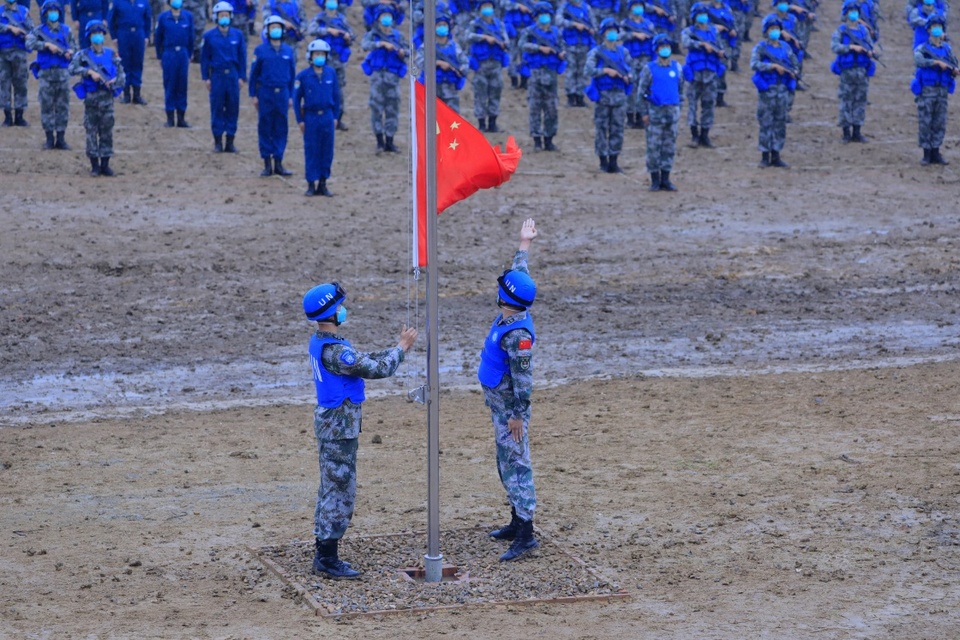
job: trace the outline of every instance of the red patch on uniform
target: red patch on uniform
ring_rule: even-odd
[[[531,349],[532,347],[532,340],[528,339],[525,339],[520,341],[518,346],[520,350],[524,350]]]

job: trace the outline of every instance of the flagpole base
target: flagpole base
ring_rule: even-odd
[[[425,573],[424,578],[425,582],[433,582],[438,583],[442,581],[443,575],[442,576],[443,570],[442,564],[443,560],[443,555],[431,556],[428,554],[424,556],[424,567]]]

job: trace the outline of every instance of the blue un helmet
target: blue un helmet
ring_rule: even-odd
[[[705,2],[696,2],[691,7],[689,16],[691,21],[695,20],[696,15],[700,13],[705,13],[709,16],[710,15],[709,8],[709,3]]]
[[[105,35],[109,32],[104,22],[99,20],[93,20],[86,25],[85,29],[85,33],[88,37],[95,32],[99,32]]]
[[[671,51],[674,47],[674,43],[670,39],[665,33],[659,33],[653,37],[652,42],[652,46],[654,50],[656,50],[665,45],[671,47]]]
[[[925,26],[928,31],[935,25],[939,25],[945,29],[946,27],[946,19],[941,13],[935,12],[927,18]]]
[[[536,296],[537,287],[532,278],[526,273],[516,270],[506,270],[498,279],[499,300],[506,306],[525,310],[532,305]]]
[[[374,7],[373,14],[374,21],[379,22],[380,17],[384,14],[390,14],[391,18],[396,20],[396,16],[393,7],[389,4],[379,4]]]
[[[775,14],[769,14],[763,19],[762,24],[762,32],[765,33],[772,27],[775,26],[782,29],[782,22],[780,18]]]
[[[552,16],[554,12],[554,8],[550,2],[540,1],[535,4],[533,8],[535,15],[545,14],[543,13],[549,14]]]
[[[63,7],[59,1],[53,0],[46,0],[41,6],[41,17],[45,16],[49,11],[54,10],[59,11],[63,16]]]
[[[611,29],[616,30],[619,34],[620,27],[615,18],[611,17],[607,17],[602,20],[599,26],[600,32],[601,34]]]
[[[337,307],[345,300],[346,294],[342,287],[336,281],[315,286],[304,295],[303,302],[304,313],[309,321],[332,321],[339,324],[336,320]]]
[[[852,9],[859,9],[860,4],[859,0],[844,0],[842,4],[841,14],[845,16],[847,12]]]

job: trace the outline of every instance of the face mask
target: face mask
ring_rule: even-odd
[[[631,13],[636,16],[640,16],[644,14],[644,7],[641,5],[634,5],[631,9]]]
[[[229,26],[231,21],[231,17],[220,17],[222,18],[218,18],[218,24],[223,27]]]
[[[445,25],[438,25],[436,28],[436,35],[439,37],[447,37],[449,34],[449,27]]]
[[[666,47],[661,47],[658,51],[658,55],[662,58],[669,58],[671,54],[671,49],[672,48],[664,46]]]
[[[943,28],[939,26],[936,26],[932,28],[930,33],[932,37],[939,38],[943,36]]]
[[[487,6],[483,6],[480,11],[481,15],[485,16],[486,17],[492,16],[494,15],[494,11],[493,7]]]
[[[929,6],[935,5],[934,4],[934,0],[923,0],[923,4]]]
[[[539,24],[543,25],[547,25],[551,23],[552,19],[549,14],[542,14],[538,16],[538,20]]]
[[[325,4],[325,8],[329,10],[336,10],[338,7],[338,3],[334,1],[330,2],[326,2]]]
[[[48,22],[53,23],[58,22],[60,17],[59,12],[55,11],[50,11],[47,15]]]
[[[269,31],[269,37],[272,39],[281,39],[283,35],[283,28],[271,28]]]
[[[709,17],[705,14],[698,14],[696,17],[696,22],[699,24],[704,25],[708,23],[709,21]]]
[[[345,323],[347,320],[348,312],[345,306],[340,305],[337,311],[335,324],[338,326]]]
[[[609,42],[613,42],[617,41],[618,37],[618,32],[613,30],[608,30],[605,35],[605,39]]]
[[[179,9],[182,7],[183,1],[184,0],[171,0],[170,5],[173,9]]]
[[[779,40],[781,35],[781,31],[778,29],[771,29],[768,33],[769,38],[772,40]]]
[[[105,38],[103,34],[99,33],[93,33],[90,38],[91,43],[99,45],[104,43]]]
[[[326,61],[326,55],[318,55],[313,57],[312,61],[314,66],[321,67],[325,65]]]
[[[848,19],[853,22],[858,21],[860,16],[859,11],[854,10],[849,12],[848,13]]]
[[[778,11],[782,13],[786,13],[789,9],[789,4],[787,3],[778,3],[776,7]]]
[[[393,23],[393,17],[389,15],[385,15],[380,18],[380,24],[384,27],[391,27]]]

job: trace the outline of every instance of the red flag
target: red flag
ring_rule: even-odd
[[[437,209],[438,214],[453,204],[470,196],[478,190],[499,186],[509,180],[516,169],[522,153],[512,136],[507,137],[506,152],[501,152],[499,146],[492,147],[482,133],[444,103],[437,98],[436,106],[437,136]],[[425,86],[416,81],[415,88],[417,146],[416,169],[416,236],[418,266],[425,266],[427,262],[426,229],[426,210],[425,129]]]

